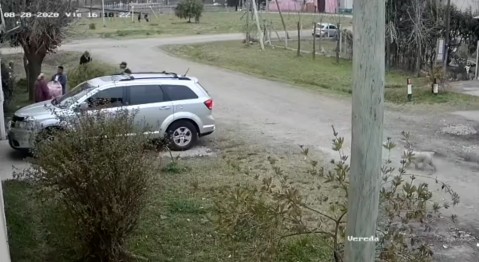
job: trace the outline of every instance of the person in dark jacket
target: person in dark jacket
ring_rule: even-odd
[[[80,58],[80,65],[83,65],[88,63],[92,61],[92,59],[88,51],[85,51],[81,57]]]
[[[67,81],[67,77],[64,73],[64,67],[62,66],[58,66],[58,70],[56,74],[53,76],[51,81],[55,81],[60,83],[62,86],[62,94],[65,94],[66,92]]]
[[[48,100],[51,98],[49,89],[43,73],[41,73],[38,77],[34,85],[35,95],[35,102],[40,102]]]
[[[120,65],[120,73],[126,73],[130,72],[131,75],[131,70],[127,67],[127,63],[125,62],[121,62]]]

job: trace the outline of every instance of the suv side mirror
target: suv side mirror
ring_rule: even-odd
[[[80,104],[76,107],[75,106],[75,111],[78,112],[82,112],[88,109],[89,107],[87,102],[83,102]]]

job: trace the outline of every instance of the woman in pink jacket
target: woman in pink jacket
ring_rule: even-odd
[[[38,77],[34,85],[35,93],[35,102],[40,102],[45,101],[51,99],[50,91],[47,85],[44,74],[42,72]]]

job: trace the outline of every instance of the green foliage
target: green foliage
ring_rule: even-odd
[[[88,27],[89,27],[90,30],[95,30],[96,28],[96,24],[94,23],[90,23]]]
[[[330,261],[328,254],[330,252],[329,247],[329,243],[323,238],[319,236],[312,236],[299,236],[291,240],[290,242],[286,243],[282,246],[279,261],[286,262],[307,262],[326,261]]]
[[[308,167],[303,172],[317,179],[318,183],[312,185],[307,195],[303,195],[300,190],[301,184],[297,184],[288,179],[288,176],[298,174],[287,174],[280,168],[276,159],[268,157],[273,175],[263,172],[253,173],[249,170],[243,172],[247,175],[251,175],[262,183],[259,187],[241,186],[222,190],[216,205],[217,218],[215,222],[222,237],[229,241],[238,245],[250,242],[253,247],[249,254],[261,261],[278,261],[282,245],[290,238],[300,235],[318,235],[328,239],[326,252],[330,254],[325,260],[342,261],[342,257],[345,235],[350,166],[347,164],[348,156],[343,153],[344,137],[339,137],[333,126],[334,137],[332,149],[338,153],[338,160],[331,160],[332,167],[328,168],[321,166],[319,162],[309,157],[309,149],[300,146]],[[427,244],[417,233],[422,227],[427,230],[431,229],[431,218],[439,213],[440,207],[449,208],[450,203],[439,204],[432,201],[431,185],[423,181],[418,181],[417,176],[408,173],[405,168],[414,157],[408,133],[403,132],[403,137],[406,142],[407,150],[403,156],[398,169],[391,166],[392,162],[388,156],[381,169],[383,185],[380,195],[381,201],[377,235],[379,239],[377,256],[379,261],[431,261],[432,252]],[[434,180],[438,187],[451,196],[453,206],[459,202],[459,196],[446,184]],[[396,146],[389,137],[383,146],[390,153]],[[240,166],[233,162],[232,166],[237,170],[242,171]],[[314,201],[308,198],[313,195]],[[248,252],[247,248],[242,251]]]
[[[272,262],[277,261],[279,252],[278,241],[284,231],[286,233],[284,212],[288,212],[287,208],[279,203],[269,203],[261,191],[256,190],[256,188],[250,188],[239,185],[230,191],[221,192],[215,204],[216,216],[217,214],[216,223],[218,226],[218,230],[223,237],[224,241],[231,245],[234,255],[233,260],[238,260],[246,255],[246,257],[254,258],[258,261]],[[248,246],[243,244],[248,242]]]
[[[39,196],[46,201],[58,205],[67,215],[66,220],[73,222],[75,235],[82,249],[82,261],[126,261],[132,256],[125,248],[126,241],[136,227],[149,195],[153,172],[157,171],[154,164],[150,159],[145,157],[148,141],[148,137],[142,136],[124,135],[141,132],[134,127],[133,117],[127,112],[118,111],[113,114],[99,111],[89,114],[82,114],[71,120],[64,129],[52,131],[52,139],[42,140],[37,144],[33,153],[35,158],[32,164],[32,169],[21,176],[34,185],[38,190]]]
[[[187,172],[191,170],[191,168],[187,166],[183,165],[176,160],[173,160],[173,161],[167,164],[166,165],[162,170],[163,171],[170,174],[179,174]]]
[[[204,214],[207,212],[206,211],[197,201],[185,199],[174,199],[168,202],[168,204],[170,213],[191,214]]]
[[[182,1],[178,3],[175,9],[175,14],[178,18],[183,19],[188,19],[189,24],[190,23],[192,18],[195,18],[195,23],[199,23],[199,20],[202,14],[204,7],[203,2],[200,0],[182,0]]]
[[[71,88],[75,87],[83,82],[97,77],[114,74],[116,72],[116,68],[115,68],[110,65],[94,61],[89,63],[78,66],[70,70],[68,76],[69,84]]]

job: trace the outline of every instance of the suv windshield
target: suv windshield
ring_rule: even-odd
[[[65,108],[74,103],[80,98],[82,97],[93,89],[94,87],[87,82],[83,82],[74,88],[69,92],[62,96],[53,100],[52,99],[52,104],[56,106],[61,108]]]

